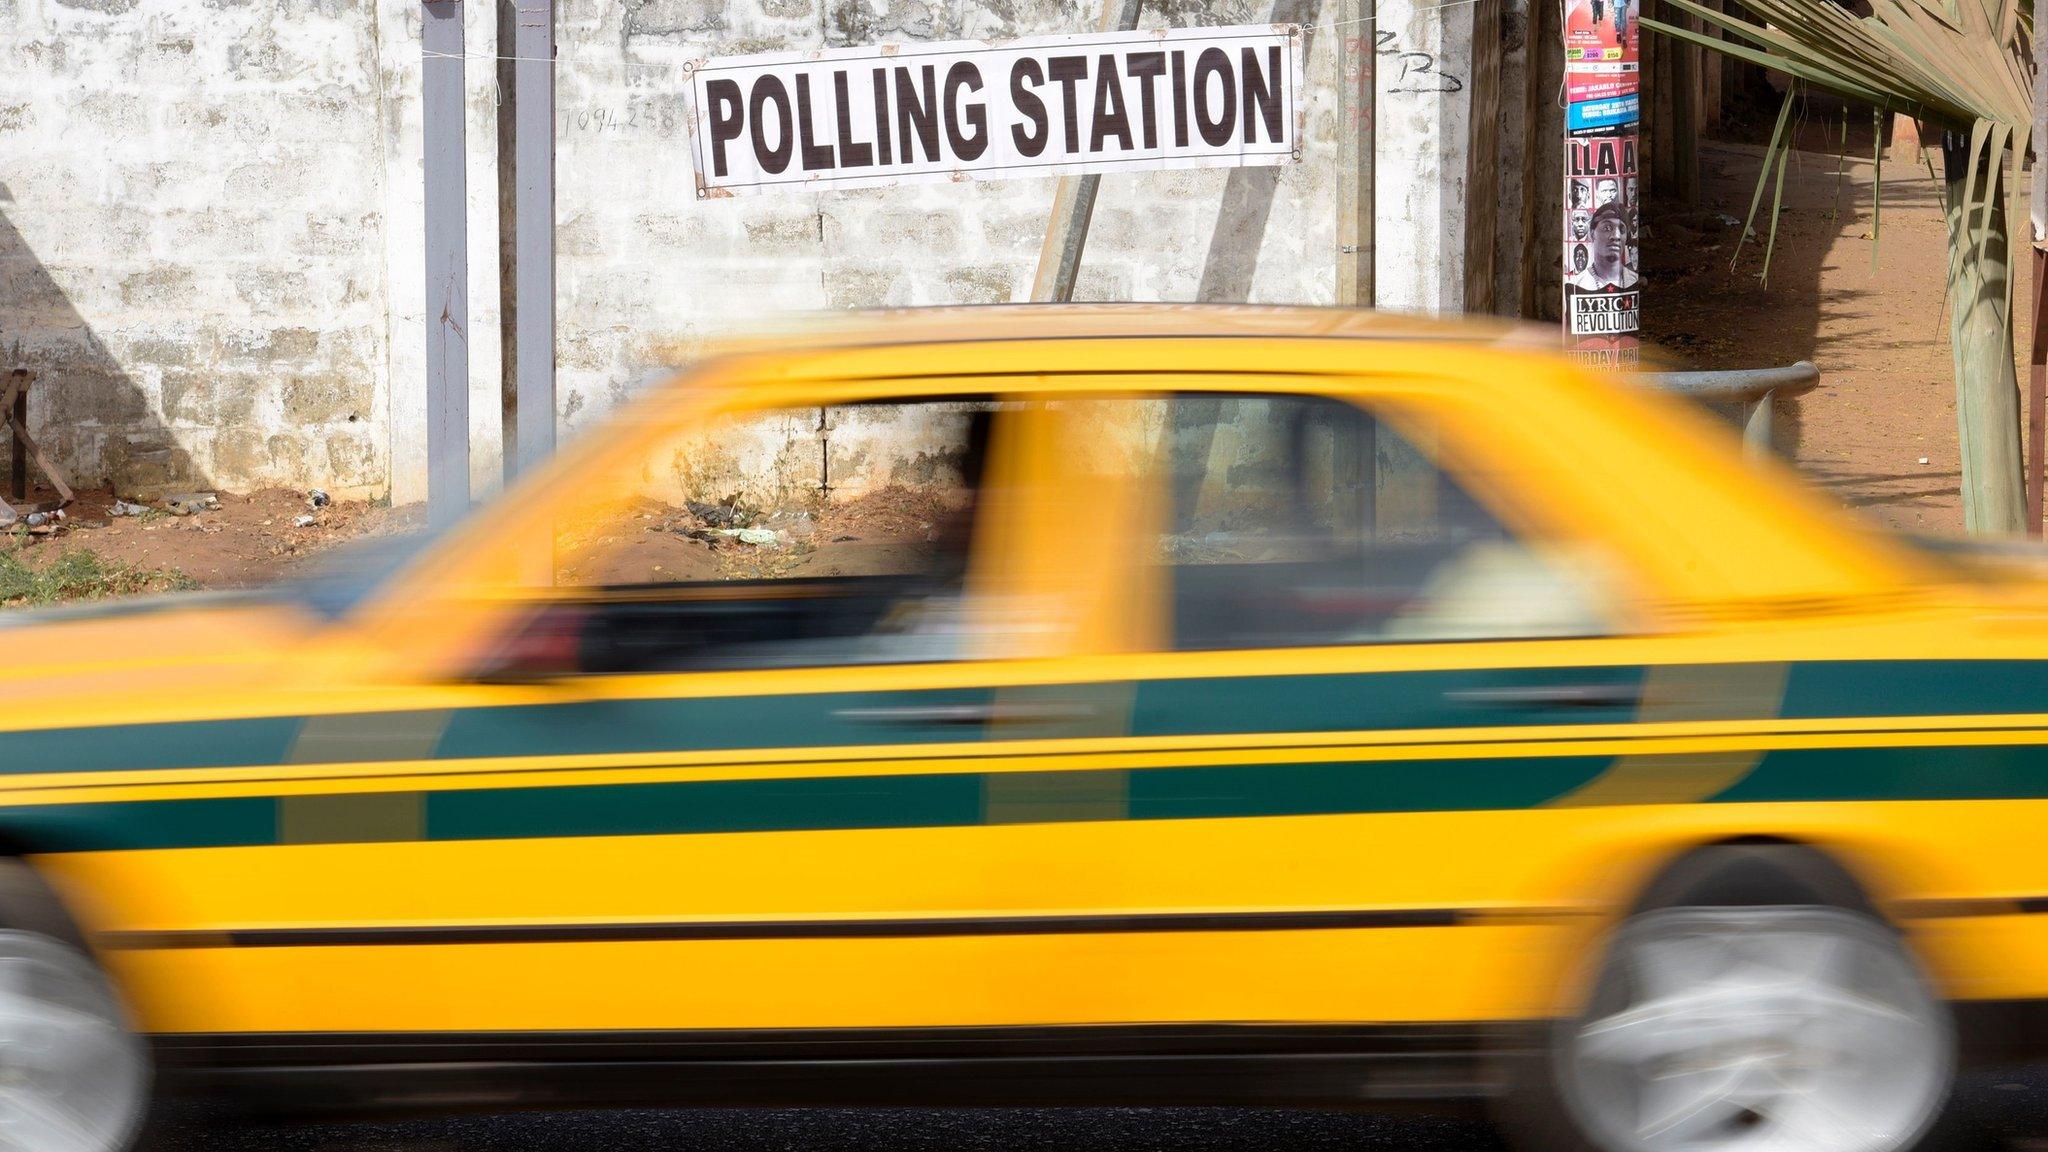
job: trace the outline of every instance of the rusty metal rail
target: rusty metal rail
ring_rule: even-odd
[[[1773,401],[1780,396],[1796,396],[1813,390],[1819,383],[1819,371],[1812,362],[1802,361],[1776,368],[1705,371],[1656,372],[1640,374],[1651,386],[1705,403],[1732,403],[1740,406],[1745,446],[1753,454],[1769,453],[1771,446]]]

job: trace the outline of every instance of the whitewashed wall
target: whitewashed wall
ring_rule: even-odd
[[[413,500],[425,495],[418,0],[0,0],[0,111],[0,367],[16,346],[55,381],[36,411],[67,463],[85,480],[205,482],[228,488],[313,483]],[[1025,298],[1053,192],[1050,179],[704,201],[691,195],[677,64],[696,56],[906,40],[1015,37],[1093,27],[1097,4],[1068,0],[561,0],[558,36],[559,420],[566,434],[586,427],[651,369],[658,352],[784,313],[864,306],[1002,301]],[[1105,177],[1078,298],[1191,301],[1203,293],[1277,303],[1325,303],[1334,298],[1335,5],[1281,0],[1314,25],[1304,162],[1261,178],[1215,170]],[[1387,307],[1459,310],[1469,89],[1417,77],[1461,77],[1470,60],[1470,6],[1432,9],[1386,0],[1382,33],[1381,66],[1379,284]],[[467,2],[468,106],[473,483],[486,492],[499,477],[495,7]],[[1146,25],[1260,23],[1275,17],[1270,1],[1170,0],[1146,8]],[[1226,193],[1265,212],[1221,213]]]

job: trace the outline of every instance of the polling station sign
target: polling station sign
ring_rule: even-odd
[[[1172,168],[1275,165],[1298,159],[1302,129],[1302,31],[1292,24],[1048,36],[997,43],[976,41],[896,45],[722,58],[695,62],[688,73],[691,143],[697,197],[840,189],[923,181],[957,181]]]

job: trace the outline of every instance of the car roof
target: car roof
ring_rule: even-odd
[[[1005,304],[862,310],[812,315],[686,348],[678,346],[661,358],[671,364],[720,356],[899,345],[1101,339],[1341,339],[1423,341],[1554,349],[1560,345],[1557,329],[1488,317],[1445,319],[1353,308],[1185,303],[1089,303],[1081,304]]]

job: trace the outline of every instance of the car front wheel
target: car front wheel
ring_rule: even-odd
[[[1557,1103],[1583,1141],[1605,1152],[1763,1152],[1807,1148],[1819,1152],[1889,1152],[1912,1147],[1930,1132],[1948,1097],[1955,1067],[1953,1022],[1895,933],[1869,916],[1832,907],[1672,907],[1632,916],[1613,937],[1585,1012],[1556,1026],[1548,1061]]]
[[[121,1152],[137,1143],[151,1100],[152,1077],[147,1047],[130,1027],[120,998],[60,907],[32,871],[18,861],[0,860],[0,1152]]]

